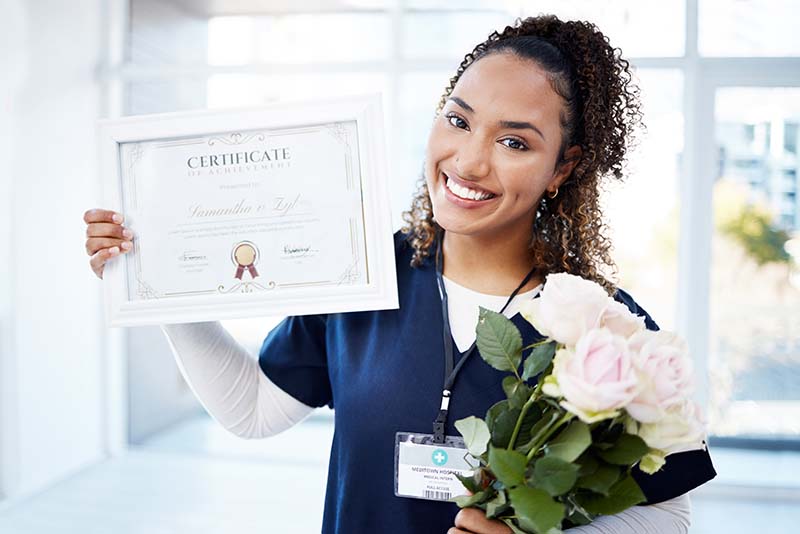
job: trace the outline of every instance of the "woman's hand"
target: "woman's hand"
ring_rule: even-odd
[[[455,526],[449,529],[447,534],[509,534],[513,532],[506,524],[498,520],[487,518],[484,511],[476,508],[464,508],[459,511],[455,518]]]
[[[112,258],[130,251],[132,247],[132,232],[122,226],[123,219],[122,215],[112,211],[100,209],[89,209],[84,215],[84,220],[87,224],[85,249],[90,258],[90,265],[95,274],[102,279],[104,267],[107,261]]]

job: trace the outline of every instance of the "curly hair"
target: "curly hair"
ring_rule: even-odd
[[[530,247],[539,276],[557,272],[567,272],[598,282],[612,295],[616,290],[615,283],[605,278],[604,271],[616,277],[617,269],[611,257],[612,244],[606,236],[607,228],[600,203],[600,194],[607,178],[622,180],[626,151],[634,142],[636,127],[643,127],[638,86],[634,83],[629,62],[621,57],[621,50],[611,46],[608,39],[592,23],[581,21],[562,21],[551,14],[517,20],[501,32],[494,32],[465,56],[441,98],[436,113],[438,117],[459,79],[469,66],[489,54],[509,53],[532,61],[545,71],[553,89],[565,101],[560,116],[562,139],[559,162],[563,164],[566,148],[577,145],[583,151],[580,159],[554,199],[544,194],[539,203],[533,225]],[[410,209],[402,214],[407,225],[402,229],[414,251],[410,266],[419,267],[431,253],[433,246],[442,229],[434,219],[424,172]]]

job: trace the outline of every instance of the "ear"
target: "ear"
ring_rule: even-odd
[[[574,145],[566,150],[563,158],[561,162],[557,164],[552,180],[548,185],[548,190],[556,190],[570,175],[575,167],[579,162],[582,156],[582,150],[578,145]]]

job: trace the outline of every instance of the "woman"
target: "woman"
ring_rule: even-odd
[[[593,25],[544,16],[525,19],[491,36],[466,56],[442,98],[428,141],[422,184],[405,219],[410,225],[394,235],[400,305],[398,310],[288,317],[265,339],[257,363],[216,323],[164,326],[184,376],[206,408],[225,427],[243,437],[266,437],[297,423],[315,407],[336,406],[323,532],[508,533],[510,528],[475,509],[458,511],[452,503],[397,497],[394,493],[394,436],[398,431],[429,432],[439,408],[445,371],[443,329],[449,325],[458,354],[467,350],[473,342],[478,306],[500,310],[519,327],[526,345],[541,336],[515,312],[524,300],[536,297],[547,273],[565,271],[600,282],[614,297],[645,318],[649,329],[659,328],[634,300],[599,273],[613,267],[598,199],[603,177],[621,178],[626,145],[641,116],[628,65]],[[574,532],[685,532],[690,521],[686,492],[715,476],[706,450],[671,455],[661,472],[649,477],[634,470],[650,504],[600,519]],[[483,415],[488,407],[504,397],[500,374],[475,356],[464,363],[452,389],[446,434],[457,435],[452,422],[469,415]],[[91,267],[99,277],[107,261],[131,249],[131,234],[123,228],[121,215],[92,209],[85,216]],[[437,268],[447,297],[437,289]]]

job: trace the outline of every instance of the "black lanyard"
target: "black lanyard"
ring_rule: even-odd
[[[447,295],[442,273],[443,266],[441,257],[444,233],[442,231],[438,238],[435,262],[436,262],[436,277],[442,303],[443,331],[445,374],[440,410],[433,424],[434,442],[442,445],[445,441],[445,429],[452,389],[457,375],[467,360],[476,351],[476,341],[471,345],[458,362],[454,366],[453,344],[450,327]],[[499,313],[503,312],[517,294],[529,281],[537,269],[533,268],[526,276],[517,288],[511,294]]]

